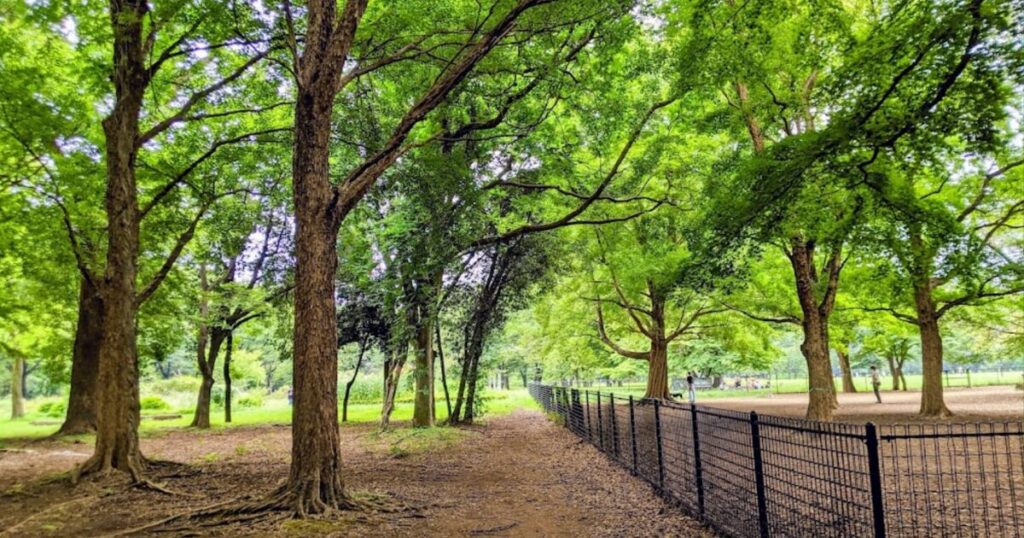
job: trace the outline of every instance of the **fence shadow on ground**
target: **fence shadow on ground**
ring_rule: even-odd
[[[566,427],[655,488],[660,495],[725,536],[747,537],[792,536],[921,536],[981,536],[1024,537],[1024,421],[969,424],[860,425],[822,422],[737,412],[709,407],[620,397],[584,390],[535,384],[529,386],[530,395],[548,412],[557,415]]]

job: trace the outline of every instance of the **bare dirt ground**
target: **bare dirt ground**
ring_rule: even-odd
[[[1024,420],[1024,391],[1016,390],[1011,386],[990,386],[973,388],[944,388],[944,400],[955,416],[940,421],[945,422],[979,422],[1011,420],[1015,421]],[[920,392],[913,391],[909,392],[882,391],[882,404],[877,404],[873,392],[840,393],[838,397],[840,405],[833,416],[836,421],[861,423],[872,421],[878,424],[905,423],[927,421],[936,423],[936,419],[923,419],[917,416],[920,403]],[[803,417],[806,410],[808,396],[804,393],[776,394],[760,398],[720,398],[700,400],[698,392],[698,404],[739,411],[755,411],[759,413],[782,416]]]
[[[348,485],[358,496],[382,499],[388,504],[407,508],[393,512],[353,512],[329,519],[203,527],[194,522],[170,532],[150,532],[160,536],[210,535],[333,536],[712,536],[707,530],[658,498],[646,485],[537,412],[519,411],[465,431],[453,445],[414,454],[382,446],[371,425],[346,426],[341,430]],[[0,453],[0,536],[110,536],[174,515],[241,496],[268,493],[288,472],[290,428],[269,426],[201,432],[184,430],[142,440],[146,457],[174,462],[155,469],[152,474],[160,483],[182,494],[172,495],[129,487],[126,479],[85,482],[72,488],[65,478],[53,478],[84,459],[91,451],[90,445],[53,439],[17,444]]]

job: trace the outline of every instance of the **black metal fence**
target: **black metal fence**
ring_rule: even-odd
[[[817,422],[651,400],[637,400],[589,391],[534,384],[529,387],[530,395],[571,430],[654,487],[659,494],[727,536],[856,536],[979,536],[1024,537],[1024,421],[976,424],[866,425]]]

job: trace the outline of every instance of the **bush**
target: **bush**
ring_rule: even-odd
[[[66,403],[62,401],[50,401],[44,403],[39,406],[38,411],[42,414],[49,417],[64,417],[66,410]]]
[[[237,402],[238,407],[243,408],[257,408],[262,407],[263,403],[262,397],[258,395],[246,395],[239,398]]]
[[[163,399],[157,396],[148,396],[142,398],[140,402],[141,408],[143,410],[165,410],[170,408],[170,405]]]

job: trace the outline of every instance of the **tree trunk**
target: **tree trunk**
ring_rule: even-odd
[[[402,371],[406,361],[407,345],[404,340],[400,344],[396,345],[392,351],[392,357],[389,362],[388,367],[384,372],[385,378],[384,383],[383,402],[380,423],[381,429],[386,429],[389,425],[391,415],[394,409],[395,401]]]
[[[851,368],[849,354],[837,348],[836,352],[839,359],[840,366],[842,373],[842,389],[844,393],[856,393],[857,391],[855,386]]]
[[[97,387],[101,387],[97,401],[97,431],[94,455],[73,475],[76,480],[82,474],[105,473],[115,470],[128,472],[135,480],[143,480],[144,459],[139,448],[138,429],[140,418],[137,356],[135,336],[137,304],[136,289],[139,225],[135,169],[140,111],[148,77],[145,61],[145,45],[142,26],[149,7],[145,1],[110,3],[114,45],[112,78],[115,89],[113,110],[102,122],[105,137],[107,244],[105,272],[98,285],[104,308]]]
[[[533,382],[537,383],[541,383],[543,378],[543,370],[541,365],[538,362],[534,367]]]
[[[99,293],[89,279],[81,278],[78,308],[78,318],[72,353],[72,363],[69,400],[65,420],[56,435],[74,435],[94,432],[96,428],[96,395],[100,348],[102,338],[103,306]]]
[[[809,384],[809,402],[805,417],[810,420],[830,420],[836,401],[835,388],[830,365],[827,326],[827,316],[822,315],[815,291],[816,276],[813,264],[813,250],[803,240],[795,240],[790,258],[795,278],[796,290],[802,313],[802,323],[803,341],[800,348],[807,364]]]
[[[233,331],[229,329],[226,336],[226,351],[225,360],[223,366],[224,390],[224,400],[225,422],[232,423],[232,384],[230,369],[233,347]]]
[[[440,323],[435,320],[435,339],[437,347],[437,354],[439,361],[442,384],[445,397],[447,416],[449,420],[452,415],[452,404],[446,378],[446,371],[440,327]]]
[[[333,197],[330,184],[328,160],[333,102],[332,80],[317,80],[310,83],[312,87],[299,89],[295,110],[293,158],[293,188],[295,212],[295,306],[293,336],[294,344],[292,454],[289,478],[285,489],[297,514],[303,516],[321,513],[351,504],[344,489],[338,420],[337,346],[337,323],[335,299],[335,283],[337,264],[337,224],[330,218]],[[337,79],[325,73],[325,79]]]
[[[342,422],[347,422],[347,411],[351,388],[355,382],[363,361],[365,350],[365,342],[360,339],[359,346],[359,352],[355,369],[351,378],[346,384],[344,393],[342,409]]]
[[[949,417],[953,414],[944,403],[942,380],[943,368],[943,353],[942,342],[934,300],[932,298],[931,289],[927,282],[915,284],[915,304],[919,329],[922,360],[922,387],[920,411],[920,415],[931,417]]]
[[[900,370],[896,365],[896,361],[894,357],[888,355],[887,359],[889,366],[890,371],[892,378],[893,391],[898,391],[900,388],[900,379],[901,375]]]
[[[721,388],[723,381],[723,376],[718,374],[712,375],[712,381],[711,388],[716,389]]]
[[[197,399],[197,403],[191,427],[206,429],[210,427],[210,419],[212,388],[215,382],[214,375],[216,361],[219,355],[219,351],[226,337],[226,331],[216,327],[211,331],[204,323],[200,327],[197,342],[197,362],[202,380]]]
[[[23,374],[25,366],[23,357],[15,356],[13,359],[11,383],[12,411],[11,418],[18,418],[24,416],[23,379]]]
[[[413,427],[429,427],[434,425],[434,392],[433,359],[433,330],[429,305],[421,304],[416,307],[418,311],[415,344],[414,381],[415,385],[414,408],[412,423]]]
[[[662,400],[672,401],[672,398],[668,383],[667,346],[663,339],[659,338],[652,342],[648,368],[648,379],[644,398],[650,398]]]

